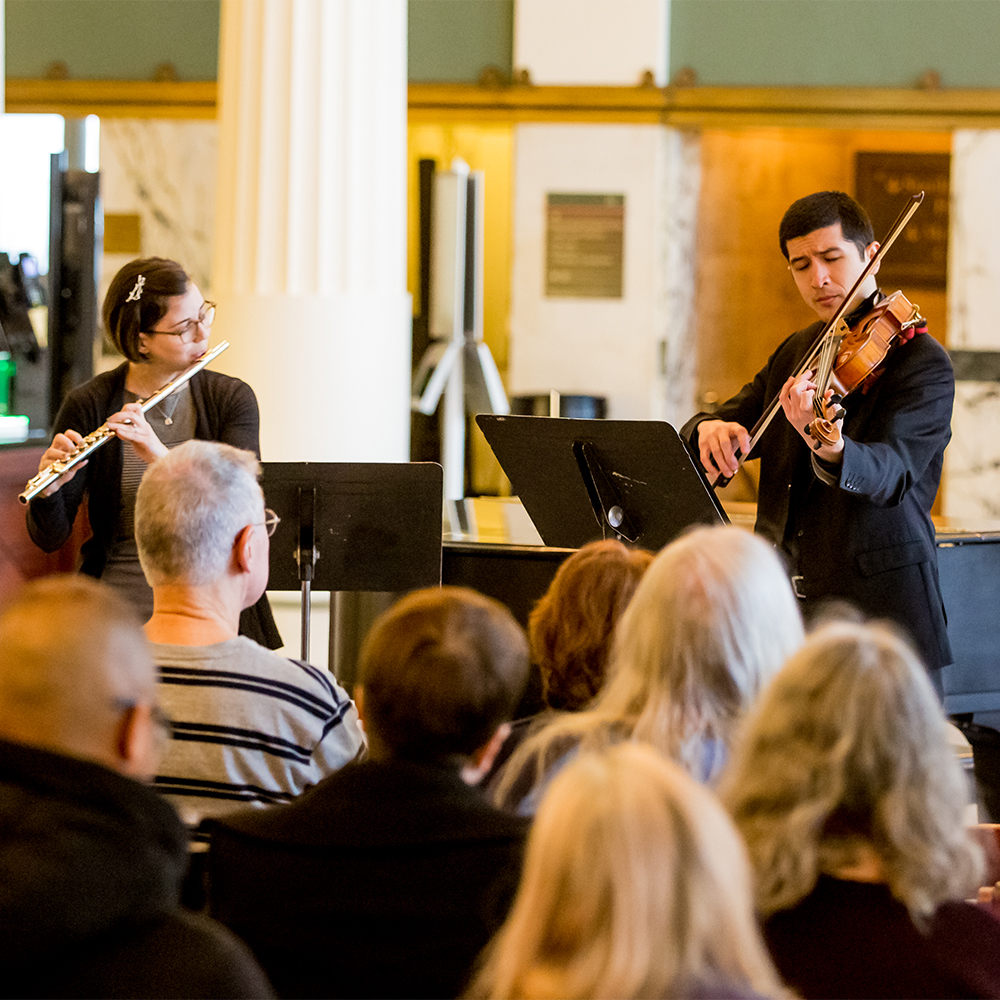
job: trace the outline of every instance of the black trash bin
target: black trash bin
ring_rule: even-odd
[[[582,394],[566,394],[558,393],[559,410],[558,415],[562,417],[589,419],[605,419],[607,410],[607,397]],[[551,416],[552,393],[540,393],[513,396],[510,400],[512,414],[524,415]]]

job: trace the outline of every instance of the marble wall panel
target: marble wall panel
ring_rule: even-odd
[[[965,527],[984,529],[992,526],[989,522],[1000,522],[1000,383],[963,382],[957,382],[955,407],[952,423],[953,437],[946,453],[943,505],[945,515]]]
[[[952,441],[947,451],[942,494],[943,514],[970,527],[986,527],[1000,520],[1000,381],[978,381],[991,378],[997,364],[987,364],[993,352],[1000,352],[1000,323],[996,312],[997,291],[1000,286],[1000,189],[995,180],[1000,174],[1000,130],[958,130],[953,137],[948,300],[950,349],[956,353],[957,382]]]
[[[515,130],[514,212],[509,379],[512,394],[531,394],[556,389],[564,393],[594,394],[607,398],[609,418],[686,420],[694,410],[695,361],[693,320],[696,218],[701,173],[699,136],[653,125],[522,124]],[[622,294],[620,298],[552,297],[545,294],[547,194],[551,193],[623,195],[625,207]]]
[[[217,163],[218,127],[214,121],[187,121],[108,118],[101,122],[100,163],[104,212],[140,215],[142,254],[167,257],[182,262],[204,294],[208,294],[212,263]],[[102,271],[102,294],[114,273],[131,255],[107,254]]]

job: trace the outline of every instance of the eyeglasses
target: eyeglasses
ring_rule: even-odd
[[[257,522],[257,524],[261,524],[265,527],[268,537],[272,537],[281,519],[271,508],[265,508],[264,514],[265,518],[263,522]]]
[[[198,325],[209,329],[214,322],[217,306],[214,302],[205,301],[202,310],[197,319],[190,319],[184,322],[178,329],[170,330],[149,330],[147,334],[159,334],[178,337],[181,343],[188,343],[194,340]]]

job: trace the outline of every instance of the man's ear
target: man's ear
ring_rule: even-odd
[[[870,244],[866,249],[866,262],[872,260],[875,256],[880,248],[880,244],[876,241]],[[880,268],[881,262],[878,262],[870,274],[876,274]]]
[[[488,773],[497,755],[512,731],[509,723],[505,722],[500,725],[489,740],[482,746],[470,755],[469,762],[462,769],[462,778],[468,785],[475,785]]]
[[[116,737],[116,751],[119,762],[118,770],[122,773],[141,781],[147,781],[155,775],[159,754],[157,747],[156,729],[151,702],[141,702],[125,709],[119,722]]]
[[[251,570],[255,544],[257,544],[253,525],[245,525],[237,534],[233,544],[232,557],[235,569],[240,572],[247,573]]]

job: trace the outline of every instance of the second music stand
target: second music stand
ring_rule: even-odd
[[[475,418],[546,546],[577,548],[595,539],[615,537],[656,552],[692,524],[728,523],[727,515],[673,426],[663,421],[624,421],[482,414]]]
[[[261,483],[267,505],[282,518],[271,540],[268,589],[302,591],[302,660],[309,660],[311,591],[402,591],[441,584],[443,483],[441,466],[435,463],[305,463],[262,463]]]

